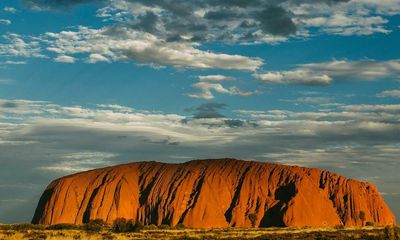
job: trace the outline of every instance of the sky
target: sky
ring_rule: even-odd
[[[348,177],[374,183],[399,220],[400,217],[400,0],[251,0],[27,0],[0,0],[0,223],[29,222],[42,192],[53,179],[80,171],[127,162],[150,160],[175,163],[196,159],[228,157],[326,169]]]

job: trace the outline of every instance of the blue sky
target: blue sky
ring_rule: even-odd
[[[41,192],[52,179],[74,172],[118,163],[142,160],[177,162],[200,158],[234,157],[328,169],[344,175],[376,184],[396,215],[400,218],[399,160],[400,118],[400,0],[375,1],[365,0],[309,2],[305,0],[271,1],[184,1],[179,4],[167,1],[105,0],[92,1],[2,0],[0,6],[0,161],[3,166],[0,170],[0,222],[29,221]]]

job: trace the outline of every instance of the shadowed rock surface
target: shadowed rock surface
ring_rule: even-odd
[[[230,159],[219,159],[217,160],[197,160],[179,164],[172,164],[153,162],[137,162],[83,172],[63,177],[52,182],[47,188],[40,199],[32,222],[43,224],[72,223],[80,224],[99,217],[110,223],[117,217],[139,220],[146,224],[165,224],[174,225],[181,223],[186,226],[199,228],[220,227],[250,227],[249,214],[255,213],[257,217],[256,225],[261,227],[270,226],[334,226],[342,224],[348,226],[360,226],[369,221],[379,225],[395,224],[394,215],[380,196],[376,187],[372,184],[351,179],[324,170],[259,162]],[[365,220],[360,219],[360,212],[364,212]]]

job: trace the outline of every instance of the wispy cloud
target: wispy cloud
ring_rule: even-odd
[[[197,77],[200,79],[198,80],[203,81],[230,81],[235,80],[235,78],[230,76],[220,75],[202,75]]]
[[[11,20],[5,19],[0,19],[0,24],[5,25],[11,25],[12,24]]]
[[[53,60],[56,62],[69,63],[73,63],[75,62],[75,58],[70,56],[65,55],[61,55],[57,57]]]
[[[295,70],[293,71],[271,72],[253,74],[258,79],[263,83],[284,84],[297,84],[313,86],[329,85],[333,79],[326,74],[315,73],[305,70]]]
[[[62,173],[66,173],[79,172],[101,167],[109,165],[112,165],[112,161],[109,160],[119,155],[115,154],[100,152],[91,152],[85,151],[87,152],[81,152],[66,154],[59,156],[66,161],[56,163],[51,165],[38,167],[39,170],[60,172]]]
[[[0,84],[2,84],[6,85],[14,83],[14,81],[10,79],[0,79]]]
[[[3,9],[3,11],[8,13],[15,14],[18,12],[16,8],[9,6],[5,6]]]
[[[344,80],[357,80],[370,81],[388,78],[388,77],[397,78],[400,73],[400,61],[396,59],[394,60],[381,61],[371,60],[350,61],[344,60],[340,61],[336,60],[328,62],[301,64],[296,68],[292,70],[282,71],[273,71],[254,74],[254,76],[264,83],[288,84],[314,85],[319,86],[328,85],[335,81]]]
[[[382,92],[378,94],[377,93],[377,97],[387,97],[396,98],[400,98],[400,90],[387,90]]]
[[[26,64],[26,61],[16,61],[8,60],[6,61],[0,62],[0,65],[22,65]]]
[[[192,84],[192,87],[197,89],[200,91],[196,93],[190,93],[186,95],[190,97],[210,100],[215,98],[213,92],[235,96],[245,97],[249,97],[255,95],[259,93],[258,91],[245,91],[238,88],[237,86],[225,87],[219,82],[226,81],[233,81],[235,78],[222,75],[206,75],[202,76],[198,76],[200,81],[196,83]]]
[[[9,44],[0,44],[0,55],[8,56],[31,57],[48,57],[55,53],[59,56],[55,57],[55,61],[72,63],[76,59],[76,55],[87,55],[86,63],[125,61],[133,61],[139,64],[146,64],[152,66],[168,65],[180,68],[207,69],[228,69],[246,71],[254,71],[262,65],[264,61],[259,58],[254,58],[238,55],[219,53],[201,50],[197,48],[198,44],[191,42],[168,42],[158,38],[154,35],[138,31],[125,27],[113,26],[115,27],[106,27],[99,29],[92,29],[82,26],[76,31],[64,31],[57,33],[50,32],[38,37],[31,37],[31,42],[16,34],[9,34],[5,37]]]
[[[32,57],[39,58],[46,58],[46,57],[42,52],[42,47],[38,41],[36,40],[30,40],[25,37],[18,34],[13,33],[9,33],[3,36],[3,37],[7,42],[8,43],[0,44],[0,56],[13,57],[23,57],[28,58]]]

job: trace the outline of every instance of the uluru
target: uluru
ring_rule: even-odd
[[[180,224],[195,228],[230,227],[250,227],[252,223],[249,216],[253,216],[254,225],[261,227],[278,226],[363,226],[367,223],[378,225],[388,225],[395,224],[395,217],[380,195],[376,187],[370,183],[354,180],[325,170],[260,162],[231,159],[216,159],[214,160],[196,160],[177,164],[154,162],[136,162],[82,172],[60,178],[51,182],[40,198],[32,223],[39,224],[51,224],[66,223],[81,224],[99,218],[109,223],[120,217],[141,221],[142,223],[159,225],[166,224],[173,226]]]

